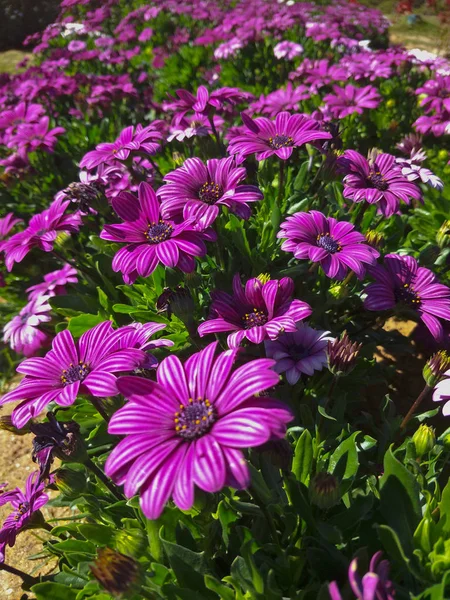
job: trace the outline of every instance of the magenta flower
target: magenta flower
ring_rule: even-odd
[[[222,159],[211,159],[207,161],[206,165],[198,158],[187,159],[182,166],[164,177],[166,184],[157,191],[161,199],[161,216],[166,219],[193,219],[202,231],[211,225],[219,215],[220,206],[225,206],[240,217],[246,219],[250,218],[251,210],[247,203],[261,200],[263,196],[258,187],[251,185],[238,185],[246,178],[246,170],[242,167],[236,167],[233,157]]]
[[[51,204],[49,208],[31,218],[27,228],[23,231],[15,234],[6,241],[1,244],[0,248],[5,254],[5,264],[8,271],[11,271],[15,262],[21,262],[34,246],[46,252],[51,252],[58,233],[62,232],[67,233],[74,233],[78,231],[81,224],[81,218],[78,213],[72,214],[65,214],[66,209],[70,201],[63,202],[60,197]]]
[[[264,113],[274,118],[280,111],[298,111],[300,107],[300,101],[310,98],[310,89],[304,85],[300,85],[294,88],[291,82],[286,84],[286,88],[277,90],[269,94],[265,97],[261,96],[260,100],[252,104],[250,108],[257,112]]]
[[[165,328],[167,324],[150,322],[144,324],[135,322],[128,325],[128,332],[123,334],[117,341],[116,349],[137,348],[145,352],[145,357],[143,361],[136,370],[137,373],[141,370],[153,369],[157,367],[158,362],[155,356],[148,351],[161,347],[170,347],[174,345],[173,341],[164,338],[154,339],[148,339],[157,332]]]
[[[3,333],[3,341],[9,344],[14,351],[28,357],[33,356],[39,350],[49,342],[49,336],[38,327],[42,324],[51,321],[51,307],[48,301],[49,296],[40,296],[30,300],[26,306],[9,322],[4,326]]]
[[[450,85],[450,75],[442,75],[436,74],[434,79],[426,81],[424,85],[416,90],[416,94],[425,96],[424,97],[419,104],[426,109],[426,112],[436,111],[437,114],[446,109],[450,108],[446,101],[448,102]]]
[[[48,152],[53,152],[55,146],[57,142],[57,136],[67,131],[61,127],[56,127],[49,130],[49,117],[44,115],[37,123],[31,124],[26,123],[19,125],[15,134],[10,137],[7,146],[13,148],[25,149],[29,152],[34,151],[40,148]]]
[[[410,158],[396,158],[396,163],[400,165],[402,174],[410,182],[419,180],[424,183],[431,185],[434,189],[443,190],[444,185],[441,179],[430,170],[422,166],[422,162],[426,159],[426,154],[421,150],[411,152]]]
[[[140,366],[145,358],[144,352],[135,348],[119,348],[119,338],[130,331],[130,327],[123,327],[114,331],[110,321],[105,321],[86,332],[75,343],[70,332],[65,330],[57,334],[52,343],[52,349],[43,357],[37,357],[24,360],[17,368],[17,372],[25,375],[17,387],[0,398],[0,405],[21,399],[21,403],[12,411],[12,421],[16,427],[21,428],[32,418],[36,416],[52,401],[64,407],[73,404],[78,394],[90,394],[96,397],[105,397],[117,394],[116,379],[115,373],[131,371]]]
[[[7,543],[11,547],[15,545],[16,538],[19,533],[32,523],[33,519],[38,511],[47,503],[49,499],[48,495],[44,492],[45,487],[45,483],[39,479],[39,472],[35,471],[29,475],[24,492],[19,488],[0,494],[0,506],[10,503],[14,511],[6,518],[0,531],[0,546],[3,556],[0,562],[4,562],[4,549]]]
[[[367,296],[364,302],[365,308],[373,311],[388,310],[400,305],[416,311],[435,339],[441,340],[443,336],[443,327],[440,319],[450,321],[450,289],[446,286],[439,283],[434,273],[428,269],[419,266],[417,262],[413,257],[394,254],[384,256],[384,266],[376,265],[368,269],[376,281],[365,288]]]
[[[328,277],[342,280],[347,273],[349,267],[361,280],[365,275],[366,264],[374,264],[379,256],[378,252],[366,243],[366,239],[364,235],[356,231],[353,224],[328,217],[317,211],[311,211],[307,213],[296,213],[281,224],[277,237],[286,238],[281,247],[284,251],[292,252],[297,259],[308,259],[314,262],[318,262]]]
[[[308,317],[312,312],[311,307],[303,301],[291,298],[294,291],[294,285],[292,279],[285,277],[280,280],[270,280],[263,284],[259,278],[253,278],[247,281],[243,290],[239,275],[235,275],[233,282],[233,296],[219,290],[212,293],[211,318],[199,325],[198,332],[201,337],[208,334],[229,331],[234,331],[226,338],[229,348],[236,348],[246,338],[251,342],[257,344],[268,338],[274,340],[284,331],[292,332],[296,330],[296,323]]]
[[[226,104],[233,106],[242,102],[250,100],[253,95],[238,88],[232,88],[226,87],[215,90],[210,94],[208,90],[205,86],[199,86],[195,96],[190,92],[186,90],[180,89],[176,91],[177,99],[169,95],[170,102],[163,104],[163,109],[177,112],[177,119],[181,119],[187,112],[192,111],[199,113],[208,113],[210,108],[219,109],[223,109]]]
[[[96,149],[87,153],[80,162],[80,168],[86,168],[90,170],[101,164],[117,160],[126,161],[132,152],[143,151],[149,154],[154,154],[160,149],[160,141],[163,137],[161,130],[161,121],[155,121],[146,127],[139,125],[134,130],[134,126],[129,126],[122,131],[114,143],[102,143],[96,146]]]
[[[118,387],[129,402],[112,416],[108,429],[110,434],[127,436],[114,448],[106,463],[105,471],[117,484],[124,484],[125,495],[130,498],[139,492],[142,511],[150,519],[158,519],[170,496],[181,510],[188,510],[193,506],[195,485],[209,493],[219,492],[225,485],[240,489],[249,487],[250,477],[242,449],[261,445],[270,440],[284,437],[287,423],[292,419],[292,414],[282,402],[258,394],[275,386],[280,378],[271,368],[275,362],[268,359],[253,360],[233,371],[237,350],[228,350],[215,357],[218,342],[214,342],[200,352],[193,355],[184,364],[174,355],[164,358],[157,370],[157,382],[135,377],[123,377],[118,380]]]
[[[286,160],[291,156],[294,148],[319,139],[330,139],[331,135],[320,129],[320,124],[315,120],[304,115],[298,114],[291,115],[287,112],[280,112],[273,122],[264,116],[253,119],[242,113],[242,118],[247,129],[244,134],[233,137],[230,142],[228,148],[229,153],[244,156],[255,153],[258,161],[263,160],[275,154],[280,159]]]
[[[289,384],[294,385],[300,378],[303,373],[307,375],[313,375],[314,371],[321,371],[327,363],[327,353],[328,341],[334,341],[333,337],[329,335],[330,331],[319,331],[314,329],[303,323],[298,323],[296,331],[282,334],[275,340],[266,340],[264,343],[267,357],[275,360],[276,362],[274,369],[277,373],[284,373]]]
[[[302,45],[289,41],[283,41],[274,46],[274,54],[277,59],[288,58],[286,59],[291,60],[297,56],[303,53],[304,50]]]
[[[185,221],[178,225],[173,222],[161,218],[161,209],[155,193],[149,184],[141,183],[139,187],[138,200],[132,193],[124,193],[112,200],[114,210],[126,222],[116,225],[105,225],[100,237],[106,240],[128,244],[118,251],[113,260],[112,266],[114,271],[121,271],[127,284],[134,282],[138,276],[147,277],[154,271],[160,262],[167,267],[177,267],[184,272],[192,272],[195,268],[195,257],[201,257],[206,255],[205,239],[212,239],[210,234],[195,231],[194,226],[190,221]]]
[[[16,106],[3,111],[0,114],[0,130],[11,130],[20,124],[37,122],[45,113],[45,109],[39,104],[28,104],[25,102],[21,102]]]
[[[401,168],[396,162],[395,157],[389,154],[380,154],[373,156],[368,160],[354,150],[347,150],[338,160],[338,166],[345,174],[343,196],[355,202],[366,201],[370,204],[378,204],[381,212],[387,217],[397,212],[402,201],[409,205],[411,198],[421,200],[421,192],[419,188],[402,174]]]
[[[350,564],[348,572],[348,577],[351,589],[357,600],[394,600],[395,592],[393,584],[389,579],[390,566],[387,560],[381,560],[382,552],[377,552],[373,556],[370,562],[369,571],[361,578],[357,571],[358,563],[356,558]],[[343,600],[336,582],[329,583],[329,593],[332,600]]]
[[[78,283],[77,270],[66,263],[63,268],[44,275],[44,281],[31,287],[27,288],[28,296],[30,300],[34,300],[44,295],[51,297],[57,295],[65,294],[65,286],[71,283]]]
[[[15,225],[22,222],[22,219],[15,217],[13,213],[9,213],[4,217],[0,219],[0,240],[3,240],[8,234]],[[0,252],[1,250],[1,242],[0,244]]]
[[[380,97],[375,87],[368,85],[363,88],[359,88],[349,84],[344,87],[333,86],[334,94],[328,94],[324,96],[324,101],[334,118],[343,118],[348,115],[355,113],[362,114],[364,109],[369,109],[376,108],[380,102]]]

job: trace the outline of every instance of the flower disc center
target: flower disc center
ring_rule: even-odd
[[[188,405],[180,405],[180,410],[175,413],[174,417],[175,429],[179,436],[187,440],[192,440],[200,437],[207,433],[217,418],[215,409],[207,399],[200,399],[196,400],[190,399]]]
[[[383,176],[379,170],[375,171],[371,170],[367,178],[368,183],[380,191],[384,191],[388,189],[389,185],[386,180]]]
[[[289,136],[282,134],[277,133],[274,137],[270,137],[268,141],[271,148],[276,150],[285,147],[289,147],[293,145],[293,138]]]
[[[173,232],[173,228],[171,224],[165,221],[161,220],[157,223],[151,223],[145,233],[145,234],[150,244],[157,244],[162,242],[170,238]]]
[[[64,386],[71,384],[77,381],[83,381],[86,377],[89,374],[90,370],[87,364],[80,361],[77,365],[70,364],[69,368],[62,370],[61,381]]]
[[[400,288],[396,288],[394,292],[396,302],[401,302],[415,309],[419,308],[421,301],[419,294],[414,290],[414,287],[409,284],[405,284]]]
[[[250,329],[257,326],[261,326],[267,323],[268,318],[265,312],[256,308],[253,308],[253,312],[245,313],[242,318],[244,329]]]
[[[205,182],[200,189],[198,193],[200,200],[205,203],[210,205],[215,204],[223,194],[223,188],[219,184],[212,182]]]
[[[340,244],[328,233],[324,234],[323,233],[317,236],[317,245],[325,249],[328,253],[333,254],[339,252],[342,248]]]

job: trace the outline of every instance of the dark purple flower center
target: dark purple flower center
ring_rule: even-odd
[[[200,398],[197,400],[189,399],[189,404],[185,405],[180,405],[180,410],[176,412],[174,416],[175,430],[179,436],[187,440],[192,440],[200,437],[208,432],[217,418],[216,412],[209,400]]]
[[[20,319],[22,324],[25,324],[30,316],[31,316],[30,313],[27,312],[21,315],[20,314]]]
[[[284,134],[279,134],[277,133],[274,137],[270,137],[268,141],[270,147],[276,150],[285,147],[293,146],[293,138]]]
[[[397,288],[394,290],[394,294],[396,302],[398,303],[400,302],[415,309],[419,308],[421,301],[419,294],[415,291],[414,287],[409,284],[405,283],[402,288]]]
[[[253,308],[253,312],[245,313],[242,318],[244,329],[250,329],[257,326],[261,326],[267,323],[268,317],[266,313],[262,310],[256,309],[258,308]]]
[[[338,252],[342,250],[342,246],[328,233],[322,233],[317,236],[317,245],[322,248],[326,250],[328,253],[333,254]]]
[[[64,386],[71,384],[77,381],[83,381],[86,377],[89,374],[90,370],[87,364],[80,361],[77,365],[70,364],[69,368],[62,370],[61,381]]]
[[[371,170],[367,176],[367,180],[368,184],[381,191],[385,191],[389,188],[389,184],[379,170]]]
[[[18,508],[14,517],[14,520],[17,521],[30,509],[30,506],[28,502],[23,502],[25,503],[20,503]]]
[[[154,244],[158,244],[170,238],[173,232],[173,228],[171,224],[165,221],[161,220],[157,223],[151,223],[145,233],[149,243]]]
[[[309,347],[305,347],[302,345],[294,345],[289,348],[289,356],[296,361],[302,360],[304,358],[308,357],[310,354],[310,349]]]
[[[37,236],[41,236],[47,233],[48,231],[47,229],[43,228],[44,229],[40,229],[36,234]]]
[[[200,200],[210,205],[215,204],[223,194],[223,187],[217,183],[211,182],[205,182],[200,189],[198,193]]]

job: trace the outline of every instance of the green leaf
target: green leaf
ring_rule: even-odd
[[[88,541],[92,542],[97,545],[106,545],[110,544],[112,539],[114,535],[114,531],[109,527],[103,525],[97,524],[82,524],[78,526],[78,530]]]
[[[309,480],[313,458],[313,446],[311,434],[307,429],[305,429],[296,443],[292,466],[292,471],[298,481],[299,481],[307,486]]]
[[[321,415],[325,418],[332,421],[337,421],[337,419],[333,417],[326,412],[325,408],[319,405],[317,408],[318,411],[320,415]]]
[[[211,596],[205,587],[204,580],[204,575],[208,574],[208,568],[204,552],[198,553],[173,543],[166,541],[161,534],[161,539],[171,567],[174,572],[180,587],[198,591]]]
[[[207,588],[215,592],[219,596],[220,600],[235,600],[235,593],[231,588],[209,575],[205,575],[204,579],[205,585]]]
[[[303,185],[307,175],[308,171],[309,160],[303,163],[300,168],[295,178],[293,185],[293,189],[297,192],[302,191]]]
[[[439,524],[442,528],[442,531],[446,533],[450,532],[450,478],[442,492],[441,501],[439,505],[440,515]]]
[[[380,539],[386,551],[391,558],[399,564],[403,563],[408,570],[418,579],[422,579],[420,574],[415,568],[409,556],[409,554],[403,546],[396,532],[390,527],[386,525],[379,525],[377,528]]]
[[[63,553],[82,553],[86,554],[95,555],[96,551],[95,545],[87,541],[71,539],[72,540],[67,540],[53,544],[52,548],[57,550]]]
[[[341,481],[352,478],[356,475],[359,465],[358,455],[356,443],[356,437],[360,434],[359,430],[347,438],[339,445],[330,458],[329,465],[329,471],[337,476]]]
[[[71,318],[69,322],[68,329],[73,335],[76,339],[84,333],[96,325],[106,320],[101,315],[97,313],[96,315],[88,314],[82,314],[78,316]]]
[[[419,486],[414,475],[407,470],[394,456],[390,447],[384,456],[384,473],[380,480],[380,510],[386,522],[396,533],[407,555],[411,554],[413,550],[413,534],[421,518],[421,511],[419,497]]]
[[[31,591],[36,595],[36,600],[75,600],[77,595],[77,591],[70,588],[63,584],[50,582],[43,582],[35,585],[31,587]]]

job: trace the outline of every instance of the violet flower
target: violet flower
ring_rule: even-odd
[[[134,126],[130,126],[124,129],[114,143],[102,143],[96,146],[96,149],[87,153],[80,162],[80,168],[86,168],[90,170],[101,164],[117,160],[126,161],[132,152],[143,151],[151,155],[156,153],[160,147],[160,141],[163,137],[160,127],[161,121],[155,121],[146,127],[138,125],[135,130]]]
[[[155,356],[149,351],[161,347],[170,347],[174,345],[173,341],[164,338],[154,339],[148,339],[153,335],[166,327],[166,324],[150,322],[146,323],[141,323],[133,322],[128,327],[128,332],[123,334],[117,341],[116,349],[137,348],[145,352],[145,358],[135,371],[147,370],[156,368],[158,362]]]
[[[365,309],[376,311],[389,310],[398,305],[402,305],[417,312],[419,316],[436,340],[441,340],[443,336],[443,327],[440,320],[450,321],[450,289],[446,286],[439,283],[435,274],[427,268],[420,267],[415,259],[410,256],[401,256],[397,254],[390,254],[385,256],[383,266],[376,265],[367,269],[377,282],[368,285],[365,289],[367,296],[364,302]]]
[[[14,425],[19,428],[23,427],[29,420],[37,415],[52,401],[64,407],[73,404],[78,394],[88,394],[98,397],[105,397],[117,394],[115,373],[130,371],[141,365],[145,358],[145,352],[134,348],[118,348],[119,338],[130,331],[130,327],[123,327],[114,331],[110,321],[106,321],[85,332],[76,343],[70,332],[65,330],[57,334],[52,343],[52,349],[43,357],[30,358],[19,364],[16,371],[25,375],[17,387],[0,398],[0,405],[13,401],[20,400],[20,404],[12,411],[12,420]]]
[[[274,369],[277,373],[285,373],[287,381],[290,385],[294,385],[300,378],[303,373],[310,376],[316,371],[321,371],[327,364],[327,354],[328,342],[334,340],[329,331],[319,331],[310,327],[303,323],[298,323],[296,331],[282,334],[275,340],[266,340],[264,343],[267,357],[275,360],[276,362]]]
[[[71,201],[62,202],[61,198],[56,198],[49,208],[38,214],[33,216],[25,230],[15,234],[2,244],[0,248],[5,254],[5,264],[8,271],[11,271],[15,262],[21,262],[34,246],[46,252],[51,252],[55,241],[59,232],[70,233],[77,233],[82,222],[79,214],[64,214]]]
[[[32,525],[33,520],[37,515],[38,511],[47,503],[49,499],[48,495],[44,492],[45,484],[39,480],[39,472],[36,471],[30,474],[26,482],[25,490],[23,491],[18,487],[11,491],[0,494],[0,506],[10,503],[13,509],[13,511],[5,520],[0,531],[0,548],[3,548],[3,556],[6,543],[12,548],[16,541],[17,535],[28,526]]]
[[[296,330],[296,323],[308,317],[312,312],[311,307],[303,301],[291,298],[294,291],[294,284],[291,278],[285,277],[280,280],[270,280],[264,283],[259,278],[253,278],[247,281],[243,290],[239,276],[237,273],[233,280],[233,296],[220,291],[212,292],[211,318],[199,325],[198,332],[201,337],[208,334],[229,331],[234,331],[226,338],[229,348],[236,348],[245,339],[257,344],[268,338],[274,340],[284,331],[292,332]]]
[[[396,158],[396,163],[400,165],[402,174],[408,181],[420,181],[431,186],[439,191],[443,189],[444,185],[441,179],[435,175],[432,171],[422,166],[422,162],[427,158],[425,154],[422,150],[418,150],[411,153],[410,159],[400,158]]]
[[[245,156],[255,153],[258,161],[263,160],[274,155],[286,161],[292,154],[294,148],[319,139],[331,139],[331,134],[321,129],[319,123],[313,119],[304,115],[298,114],[291,115],[287,112],[281,112],[276,117],[274,122],[265,117],[260,117],[252,119],[242,112],[242,118],[247,129],[243,135],[238,135],[232,138],[228,147],[228,153]]]
[[[13,148],[26,149],[29,153],[40,148],[48,152],[53,152],[55,146],[57,142],[57,136],[67,131],[62,127],[56,127],[49,130],[49,117],[44,115],[37,123],[29,124],[28,123],[19,125],[15,134],[11,136],[7,144],[8,148]]]
[[[277,44],[274,48],[274,54],[277,59],[285,58],[291,60],[297,56],[303,53],[304,50],[302,45],[294,42],[288,41],[282,41]]]
[[[192,111],[207,114],[211,108],[218,110],[224,108],[227,104],[232,106],[251,99],[253,95],[238,88],[232,88],[226,87],[217,89],[210,93],[205,86],[199,86],[195,96],[190,92],[186,90],[180,89],[176,91],[177,99],[169,95],[170,102],[163,104],[163,109],[177,112],[177,119],[180,120],[187,112]]]
[[[161,216],[166,219],[189,219],[194,220],[200,230],[204,230],[212,224],[219,215],[220,206],[224,206],[241,218],[248,219],[252,213],[248,203],[263,199],[263,195],[257,186],[251,185],[238,185],[246,178],[246,170],[242,167],[236,167],[233,157],[221,159],[211,159],[207,161],[206,165],[198,158],[187,159],[182,166],[164,177],[165,184],[157,191],[161,199]]]
[[[113,199],[112,203],[115,211],[125,222],[117,225],[105,225],[100,237],[106,240],[128,244],[117,252],[112,263],[113,270],[122,272],[126,283],[133,283],[138,276],[147,277],[154,271],[160,262],[164,265],[172,268],[177,267],[184,272],[192,272],[195,268],[195,257],[201,257],[206,255],[205,239],[213,239],[213,234],[196,231],[191,221],[184,221],[178,225],[171,221],[161,218],[161,208],[155,193],[149,184],[141,183],[139,187],[138,200],[132,193],[124,193]]]
[[[51,307],[48,301],[49,296],[40,296],[29,301],[14,318],[3,327],[3,341],[9,344],[14,351],[27,357],[31,357],[48,342],[49,336],[39,328],[39,325],[51,321]]]
[[[348,577],[351,589],[357,600],[394,600],[395,596],[395,591],[392,583],[389,579],[390,566],[387,560],[381,560],[382,552],[377,552],[373,556],[370,562],[369,571],[361,578],[357,572],[358,564],[357,558],[350,563],[348,573]],[[336,582],[329,583],[329,593],[332,600],[343,600]]]
[[[334,118],[342,118],[354,113],[362,114],[365,109],[372,109],[377,107],[380,102],[380,97],[375,87],[368,85],[363,88],[359,88],[349,84],[344,87],[333,86],[334,94],[328,94],[324,96],[324,101]]]
[[[366,265],[374,264],[379,256],[379,252],[368,244],[364,235],[356,231],[354,225],[345,221],[338,221],[332,217],[328,217],[317,211],[311,211],[307,213],[296,213],[281,224],[277,237],[286,238],[281,247],[284,251],[292,252],[297,259],[308,259],[314,262],[318,262],[328,277],[342,280],[346,275],[349,268],[361,279],[365,276]]]
[[[66,263],[63,268],[44,275],[44,281],[38,284],[29,287],[26,291],[30,300],[34,300],[44,295],[48,297],[65,294],[65,286],[71,283],[78,283],[77,270],[70,265]]]
[[[8,234],[16,224],[21,223],[23,219],[15,218],[14,213],[9,213],[4,217],[0,219],[0,240],[4,240]],[[0,242],[0,252],[2,246]]]
[[[113,450],[106,462],[105,471],[117,484],[124,484],[125,495],[130,498],[139,492],[142,512],[150,519],[158,519],[170,496],[181,510],[188,510],[193,506],[195,485],[209,493],[217,492],[225,486],[241,489],[249,486],[250,476],[242,449],[261,445],[270,440],[284,438],[287,423],[292,419],[292,414],[282,402],[258,394],[277,385],[279,377],[272,369],[274,361],[267,359],[252,360],[232,372],[237,350],[228,350],[215,357],[218,342],[214,342],[182,364],[177,356],[171,355],[163,360],[157,369],[157,382],[135,377],[123,377],[118,380],[118,387],[129,402],[112,416],[108,429],[110,434],[126,436]]]
[[[397,212],[402,201],[409,205],[411,198],[420,200],[422,196],[420,189],[403,175],[400,167],[396,162],[395,157],[389,154],[380,154],[373,156],[368,160],[354,150],[347,150],[338,160],[338,166],[345,174],[343,196],[355,202],[366,201],[370,204],[378,204],[380,211],[387,217]]]

